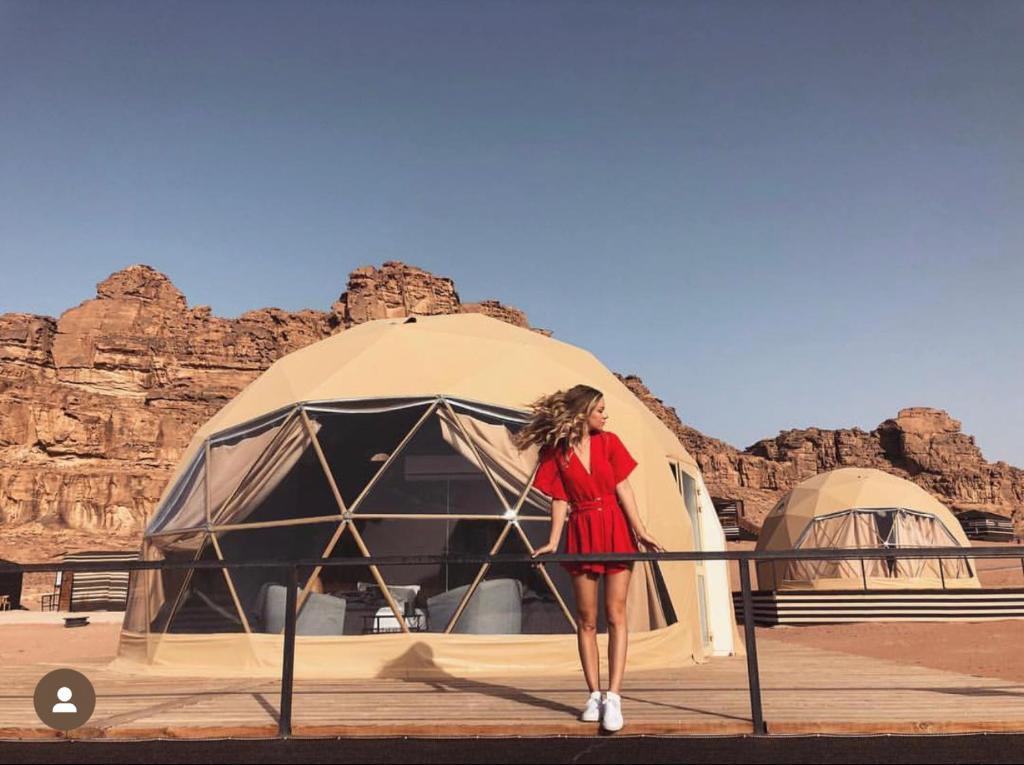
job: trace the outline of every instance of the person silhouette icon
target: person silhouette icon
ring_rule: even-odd
[[[73,695],[72,689],[65,686],[58,689],[57,694],[59,702],[53,706],[52,711],[54,713],[76,714],[78,711],[76,704],[69,703]]]
[[[57,668],[46,673],[37,683],[33,695],[33,706],[37,716],[45,725],[59,731],[70,731],[84,725],[91,717],[95,710],[96,700],[96,691],[90,680],[79,671],[69,668]]]

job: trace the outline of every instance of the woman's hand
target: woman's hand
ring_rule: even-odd
[[[650,534],[648,530],[645,528],[635,533],[637,543],[643,552],[667,552]]]
[[[557,544],[549,541],[549,542],[534,549],[531,557],[536,557],[541,554],[553,552],[557,552]]]

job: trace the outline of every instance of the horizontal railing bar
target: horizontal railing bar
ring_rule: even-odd
[[[286,567],[291,565],[312,566],[422,565],[470,563],[511,563],[607,561],[612,562],[645,561],[691,561],[737,560],[742,561],[868,559],[909,558],[1024,558],[1024,549],[983,547],[975,548],[945,547],[904,547],[888,549],[832,549],[765,551],[701,551],[614,553],[547,553],[540,557],[532,557],[529,553],[507,554],[466,553],[442,555],[401,555],[357,557],[332,559],[316,558],[244,561],[111,561],[23,564],[0,561],[0,572],[8,573],[83,572],[152,570]]]

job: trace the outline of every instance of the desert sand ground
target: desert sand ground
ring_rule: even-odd
[[[4,618],[0,614],[0,667],[39,662],[57,662],[73,667],[76,659],[112,659],[116,656],[120,623],[91,623],[84,627],[66,628],[61,624],[4,624]]]

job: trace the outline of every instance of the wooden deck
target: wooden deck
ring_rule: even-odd
[[[1024,731],[1024,685],[787,644],[775,639],[758,639],[764,712],[769,733],[946,733],[980,731]],[[575,717],[586,695],[581,676],[551,678],[525,677],[433,682],[395,680],[296,682],[293,706],[293,733],[297,736],[553,736],[598,734],[598,724],[580,722]],[[98,661],[69,664],[88,676],[97,690],[97,706],[89,723],[67,735],[74,738],[136,738],[263,737],[276,735],[280,693],[277,681],[141,678],[110,673]],[[617,735],[644,734],[748,734],[751,728],[745,657],[727,657],[670,674],[627,672],[622,694],[626,725]],[[0,739],[55,738],[66,735],[45,727],[34,715],[32,697],[36,681],[57,664],[4,667],[4,685],[0,693]]]

